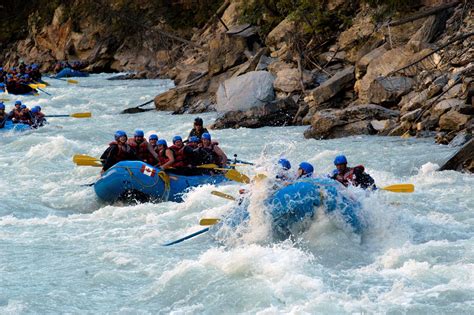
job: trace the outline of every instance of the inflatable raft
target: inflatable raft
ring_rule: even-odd
[[[8,94],[21,95],[34,95],[38,93],[39,92],[26,84],[8,84],[7,86]]]
[[[118,163],[106,171],[98,181],[94,185],[94,189],[99,199],[108,202],[113,202],[119,200],[136,200],[141,202],[152,201],[170,201],[179,202],[183,201],[182,196],[189,188],[195,187],[206,184],[217,184],[228,180],[222,175],[198,175],[192,176],[176,175],[169,171],[165,172],[160,169],[140,161],[123,161]]]
[[[0,132],[12,131],[19,132],[24,131],[31,130],[31,129],[30,125],[26,124],[18,123],[14,124],[11,120],[9,120],[5,122],[4,128],[2,128],[1,127]]]
[[[57,79],[67,77],[85,77],[89,76],[89,73],[84,72],[76,70],[74,70],[70,68],[64,68],[53,77]]]
[[[360,217],[360,212],[361,206],[359,202],[348,197],[340,184],[331,179],[323,178],[310,178],[300,180],[292,184],[276,190],[265,202],[267,213],[271,222],[271,226],[274,238],[279,239],[284,239],[305,227],[304,222],[310,221],[318,211],[324,211],[334,221],[345,230],[349,230],[357,234],[361,234],[365,226]],[[241,200],[240,205],[236,205],[231,213],[217,224],[211,227],[210,230],[216,240],[221,240],[231,234],[236,232],[240,227],[248,223],[250,216],[247,210],[248,202]]]

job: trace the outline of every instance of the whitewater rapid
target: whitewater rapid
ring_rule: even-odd
[[[235,183],[199,187],[186,194],[184,203],[108,205],[98,201],[92,188],[84,185],[97,181],[99,170],[93,167],[78,167],[71,161],[74,154],[100,155],[112,140],[114,131],[121,128],[131,134],[137,128],[155,132],[169,142],[174,135],[187,136],[196,115],[172,115],[167,112],[151,112],[121,116],[120,110],[143,103],[173,86],[170,80],[107,81],[107,73],[79,79],[78,86],[47,79],[52,85],[45,90],[53,95],[9,97],[8,109],[17,98],[29,106],[40,105],[46,114],[67,114],[92,111],[92,119],[50,118],[47,127],[24,133],[0,133],[0,314],[152,314],[163,313],[186,314],[287,314],[474,314],[474,176],[451,171],[435,172],[455,151],[453,147],[436,145],[432,139],[403,139],[396,137],[355,137],[320,141],[303,139],[304,127],[285,127],[210,131],[227,155],[269,166],[280,157],[288,158],[295,169],[300,161],[312,162],[317,174],[328,174],[333,168],[332,161],[337,154],[344,153],[352,164],[363,164],[379,186],[410,182],[417,188],[414,194],[399,194],[381,191],[366,197],[359,191],[352,192],[361,198],[369,226],[360,244],[322,215],[318,216],[307,231],[294,240],[277,243],[261,241],[265,234],[265,222],[261,222],[261,231],[231,246],[221,246],[205,234],[173,246],[163,248],[162,244],[202,229],[197,223],[201,217],[220,217],[230,209],[229,201],[211,195],[211,190],[219,190],[236,196],[241,185]],[[216,113],[200,114],[207,126],[218,117]],[[252,177],[257,171],[249,167],[241,167],[241,171]]]

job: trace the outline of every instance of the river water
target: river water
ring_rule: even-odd
[[[168,248],[160,245],[202,229],[197,223],[201,217],[219,217],[229,210],[229,201],[210,195],[216,189],[236,196],[241,186],[235,183],[199,187],[187,193],[183,203],[123,205],[105,205],[97,200],[92,187],[80,186],[97,181],[99,169],[92,167],[78,167],[73,164],[72,155],[80,153],[98,157],[113,138],[115,130],[124,128],[130,135],[136,127],[155,132],[169,141],[175,135],[187,136],[196,115],[171,115],[165,112],[152,112],[129,115],[117,114],[122,110],[142,103],[172,86],[172,82],[159,80],[106,81],[106,74],[79,79],[80,85],[69,85],[62,81],[50,80],[49,95],[17,97],[29,106],[41,105],[45,114],[67,114],[90,111],[93,115],[92,119],[50,118],[49,125],[31,133],[0,133],[0,314],[152,314],[163,313],[186,314],[276,314],[281,313],[304,314],[474,314],[474,176],[450,171],[436,172],[437,167],[456,151],[452,147],[435,145],[432,139],[403,139],[396,137],[354,137],[325,141],[307,140],[301,135],[306,127],[285,127],[210,131],[224,151],[241,159],[266,164],[274,163],[281,155],[289,158],[294,167],[303,160],[313,163],[318,174],[326,174],[332,170],[332,160],[339,153],[345,153],[351,164],[364,164],[379,186],[401,183],[413,183],[417,189],[412,195],[379,191],[363,200],[363,210],[369,224],[360,244],[322,215],[318,216],[307,231],[294,240],[277,243],[247,238],[235,245],[220,245],[205,234]],[[202,114],[205,124],[211,124],[217,114]],[[248,167],[239,169],[251,176],[257,172]]]

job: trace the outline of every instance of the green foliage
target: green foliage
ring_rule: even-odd
[[[320,0],[253,0],[245,3],[243,10],[243,21],[260,27],[261,36],[266,36],[275,26],[287,17],[299,24],[299,28],[305,33],[318,34],[329,34],[346,27],[350,24],[351,18],[357,1],[353,1],[349,4],[338,10],[334,10],[330,11],[325,8],[326,1]]]
[[[382,22],[388,18],[392,16],[398,12],[404,12],[408,11],[413,8],[420,6],[421,0],[361,0],[366,3],[370,6],[377,9],[373,17],[376,22]]]

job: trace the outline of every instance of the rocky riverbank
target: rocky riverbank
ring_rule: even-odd
[[[309,125],[304,137],[323,139],[365,134],[411,137],[434,137],[439,144],[462,144],[471,137],[474,126],[474,4],[470,1],[421,0],[417,1],[350,1],[331,0],[309,5],[304,1],[294,3],[228,0],[208,2],[207,6],[190,1],[170,5],[168,11],[158,5],[133,0],[113,1],[106,7],[93,0],[75,0],[70,6],[57,1],[49,4],[50,16],[38,9],[27,15],[27,36],[20,39],[10,37],[9,45],[2,44],[1,59],[6,66],[15,64],[21,57],[30,62],[41,62],[45,71],[58,60],[75,58],[88,62],[90,71],[133,71],[133,78],[167,77],[175,81],[177,87],[156,97],[154,101],[157,110],[172,111],[177,114],[217,111],[222,114],[211,128],[229,128],[286,125]]]

